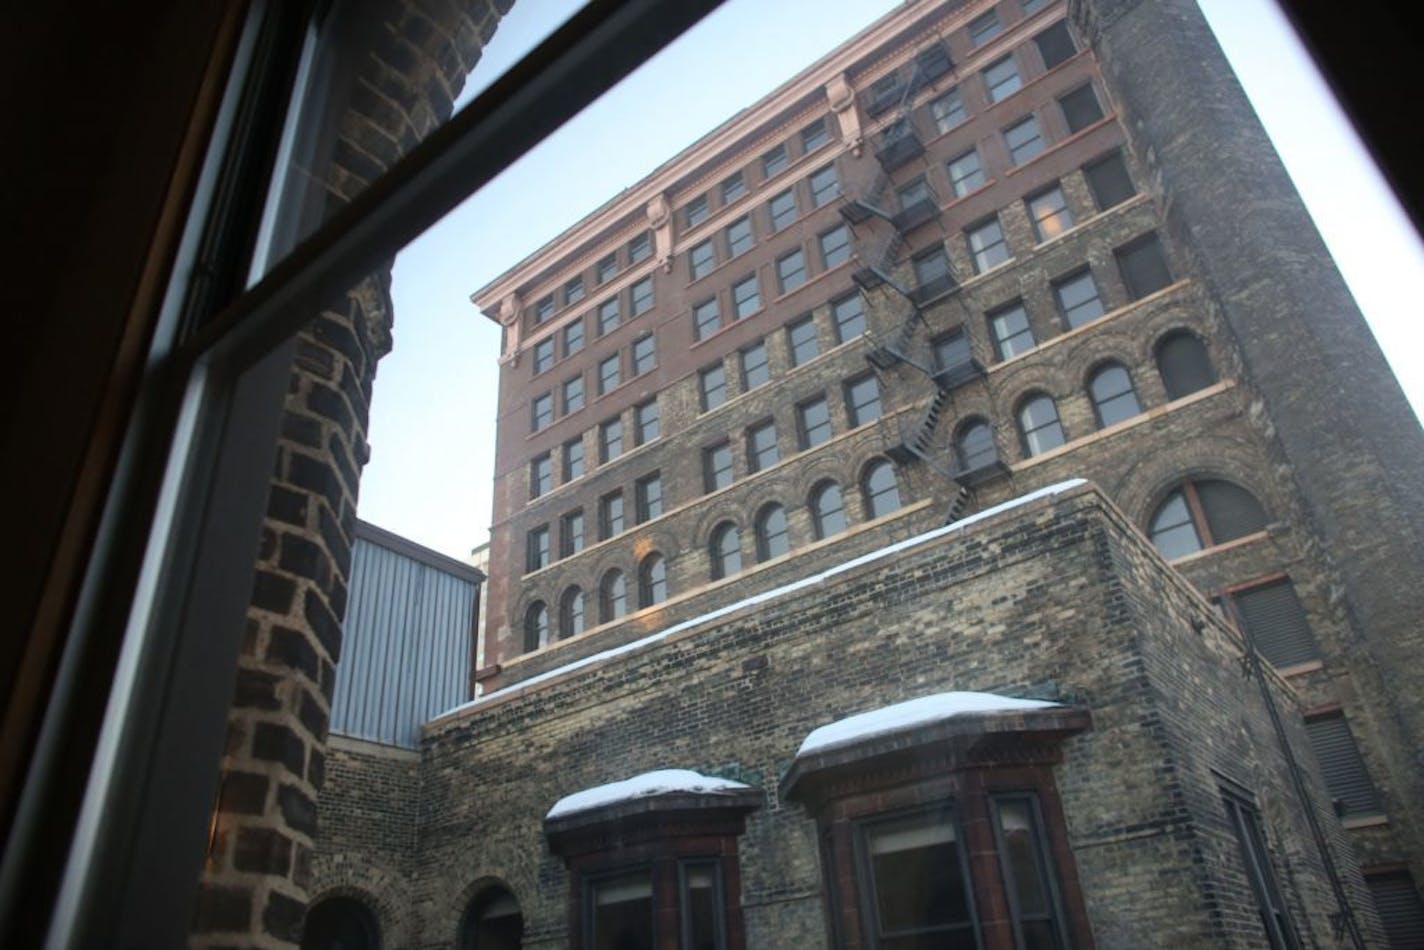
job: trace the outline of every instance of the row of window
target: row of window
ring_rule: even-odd
[[[659,404],[654,398],[634,406],[632,412],[632,443],[635,448],[660,437],[661,426]],[[596,429],[598,464],[606,464],[622,455],[625,450],[625,436],[622,416],[615,416],[600,423]],[[561,449],[562,467],[561,484],[566,484],[584,475],[591,467],[586,463],[583,435],[563,443]],[[530,460],[529,489],[531,501],[553,489],[553,455],[545,451]]]
[[[661,516],[664,510],[664,500],[661,473],[656,470],[637,479],[634,484],[633,524],[639,524]],[[619,489],[602,495],[598,501],[597,524],[598,541],[605,541],[617,536],[628,528],[623,490]],[[561,515],[558,553],[560,558],[572,556],[583,550],[586,538],[584,512],[579,508]],[[554,559],[549,525],[545,524],[530,529],[527,534],[526,551],[526,570],[530,572],[549,566]]]
[[[551,334],[533,344],[531,361],[532,375],[536,377],[553,367],[557,361],[556,341],[562,343],[562,357],[566,358],[582,351],[587,341],[585,322],[587,314],[568,323],[556,334]],[[615,330],[623,323],[624,297],[620,294],[601,301],[593,310],[595,337],[601,337]],[[628,287],[626,304],[627,311],[633,318],[642,315],[654,307],[654,277],[650,274]]]
[[[615,277],[622,268],[630,267],[649,258],[652,253],[652,237],[650,232],[643,232],[631,239],[624,249],[611,252],[597,261],[590,275],[592,286],[601,286]],[[534,302],[530,308],[534,325],[541,325],[553,317],[558,307],[569,307],[581,302],[587,297],[585,275],[579,274],[566,281],[557,294],[551,293]]]
[[[656,347],[654,334],[649,333],[634,339],[629,348],[626,363],[629,380],[643,375],[656,367]],[[624,374],[625,359],[622,350],[616,350],[596,363],[595,396],[602,396],[617,388],[625,381]],[[563,417],[585,407],[585,375],[581,371],[560,384],[557,392],[559,397],[558,416]],[[530,423],[532,432],[538,432],[554,422],[556,417],[555,390],[534,395],[530,403]]]

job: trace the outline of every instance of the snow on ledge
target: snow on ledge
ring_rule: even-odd
[[[681,792],[706,795],[734,791],[748,790],[750,786],[734,781],[706,776],[687,769],[664,769],[645,773],[632,778],[579,791],[559,799],[547,814],[547,821],[625,801]]]
[[[1055,702],[1007,697],[992,693],[956,691],[922,697],[854,715],[815,729],[804,740],[797,752],[797,758],[849,745],[873,737],[910,730],[961,715],[1042,709],[1061,706]]]
[[[791,593],[823,583],[841,574],[896,554],[916,546],[954,533],[1008,510],[1023,506],[1039,499],[1065,493],[1086,484],[1086,479],[1075,478],[1043,487],[916,536],[880,548],[812,575],[743,599],[674,625],[637,640],[569,662],[468,701],[436,716],[435,721],[450,716],[587,666],[597,664],[620,655],[636,651],[688,629],[720,618],[756,604],[778,599]]]

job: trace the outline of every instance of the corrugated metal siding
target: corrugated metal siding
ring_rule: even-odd
[[[344,735],[413,748],[419,743],[419,724],[468,699],[472,620],[477,585],[358,537],[354,546],[348,609],[333,701],[330,731]]]

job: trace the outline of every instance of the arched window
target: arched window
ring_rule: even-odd
[[[562,596],[560,606],[560,638],[565,638],[580,634],[586,629],[585,599],[584,592],[578,587],[571,587]]]
[[[627,613],[627,602],[626,581],[621,571],[614,569],[606,572],[600,585],[600,622],[605,623],[619,619]]]
[[[1132,381],[1127,369],[1117,363],[1107,363],[1098,368],[1090,378],[1089,391],[1100,428],[1106,427],[1133,417],[1141,413],[1142,409],[1133,387]]]
[[[1149,523],[1149,537],[1162,555],[1169,560],[1179,558],[1263,530],[1267,522],[1266,514],[1254,496],[1238,486],[1222,480],[1204,479],[1184,482],[1169,493],[1154,513]]]
[[[988,422],[980,418],[974,418],[963,422],[954,441],[955,460],[961,473],[975,471],[998,461],[998,453],[991,426]]]
[[[541,601],[536,601],[526,610],[524,625],[524,652],[531,652],[547,645],[549,641],[549,617],[546,605]]]
[[[756,523],[757,560],[764,561],[788,553],[790,549],[788,525],[785,509],[781,505],[773,503],[765,506],[758,515]]]
[[[870,518],[877,518],[888,514],[898,509],[901,504],[896,476],[893,466],[890,462],[882,459],[874,462],[866,470],[862,479],[862,489],[865,507]]]
[[[651,553],[642,561],[639,571],[639,607],[647,607],[661,603],[667,599],[667,571],[665,559],[659,553]]]
[[[379,950],[380,943],[379,925],[374,915],[364,903],[352,897],[338,896],[321,900],[309,910],[304,924],[300,946],[304,950]]]
[[[483,890],[472,899],[461,920],[458,938],[458,950],[519,950],[522,944],[523,918],[517,900],[508,890],[498,885]]]
[[[825,481],[814,487],[810,498],[815,537],[819,540],[844,531],[846,527],[843,498],[839,485],[832,481]]]
[[[1200,339],[1188,331],[1179,330],[1168,334],[1159,343],[1156,349],[1157,366],[1169,399],[1177,399],[1216,383],[1217,378],[1204,345]]]
[[[711,535],[710,550],[712,579],[718,579],[738,573],[741,569],[740,544],[740,536],[737,528],[732,522],[724,522],[716,527]]]
[[[1041,454],[1064,444],[1065,438],[1053,398],[1041,393],[1025,399],[1019,410],[1018,417],[1025,456],[1030,457]]]

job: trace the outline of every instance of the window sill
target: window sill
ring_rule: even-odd
[[[1344,828],[1351,831],[1384,826],[1390,824],[1388,816],[1380,814],[1378,815],[1367,815],[1341,818],[1341,823]]]

